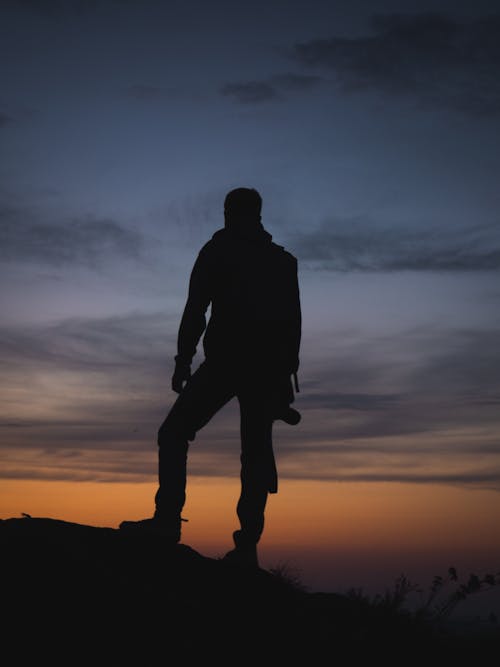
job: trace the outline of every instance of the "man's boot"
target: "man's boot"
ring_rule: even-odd
[[[235,544],[235,548],[226,553],[222,560],[229,564],[248,569],[259,569],[259,566],[257,552],[257,545],[256,541],[245,536],[241,530],[238,530],[233,533],[233,540]]]
[[[162,541],[173,545],[178,543],[181,538],[181,521],[188,521],[178,516],[172,517],[166,517],[160,514],[155,513],[154,517],[135,521],[125,521],[121,522],[119,527],[121,531],[128,534],[141,535],[154,535],[162,538]]]

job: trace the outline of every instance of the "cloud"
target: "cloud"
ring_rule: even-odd
[[[301,400],[301,405],[315,409],[341,410],[364,411],[378,411],[396,408],[402,398],[397,394],[386,394],[382,393],[378,394],[362,393],[336,392],[322,393],[315,391],[308,396],[306,395],[304,401]]]
[[[13,122],[13,118],[7,114],[3,112],[0,111],[0,128],[4,127]]]
[[[18,7],[48,18],[56,18],[69,15],[80,15],[86,12],[95,10],[102,6],[109,5],[124,5],[130,3],[132,0],[3,0],[12,7]]]
[[[303,420],[299,428],[287,431],[282,449],[283,456],[295,456],[301,448],[312,456],[347,454],[363,459],[368,449],[375,457],[385,455],[402,459],[414,456],[423,460],[442,456],[469,459],[469,465],[475,456],[482,454],[500,459],[500,411],[500,372],[499,329],[479,330],[471,329],[409,330],[395,335],[379,337],[358,337],[353,333],[331,332],[328,357],[322,356],[320,366],[313,365],[310,356],[321,345],[317,342],[308,352],[309,357],[304,360],[305,376],[301,384],[301,393],[296,396],[296,406],[303,414]]]
[[[142,84],[136,84],[129,86],[125,89],[125,93],[131,98],[143,101],[146,100],[146,101],[150,100],[161,99],[165,96],[165,90],[160,87]]]
[[[309,67],[332,73],[340,89],[346,93],[374,91],[397,96],[411,96],[430,106],[447,107],[473,115],[498,115],[500,111],[500,14],[475,19],[459,20],[444,14],[434,13],[374,15],[371,21],[371,31],[367,36],[349,38],[334,36],[328,39],[313,40],[296,44],[292,52],[293,59]]]
[[[170,387],[177,327],[168,314],[133,312],[124,315],[102,318],[73,318],[54,323],[6,327],[0,328],[0,371],[2,375],[0,394],[2,409],[0,448],[3,463],[0,476],[7,478],[65,479],[111,481],[153,481],[156,476],[157,448],[156,442],[157,430],[175,396]]]
[[[249,81],[242,83],[228,83],[221,88],[221,94],[225,96],[231,97],[236,101],[243,104],[253,104],[265,102],[279,98],[277,90],[269,83],[265,81]]]
[[[65,11],[65,5],[72,8],[83,7],[96,4],[93,0],[70,0],[65,3],[61,0],[7,0],[8,4],[14,7],[18,7],[26,9],[42,15],[53,17]]]
[[[298,91],[298,92],[312,89],[322,84],[324,80],[322,77],[317,76],[292,73],[284,73],[286,74],[276,75],[270,78],[269,80],[271,84],[282,90],[293,91]]]
[[[143,238],[141,234],[125,227],[114,220],[89,216],[69,218],[65,220],[46,220],[47,216],[37,211],[4,204],[0,209],[0,261],[9,262],[36,262],[47,265],[57,266],[77,263],[93,267],[110,257],[116,256],[134,258],[138,258],[143,244]]]
[[[280,476],[290,478],[354,481],[381,481],[456,484],[500,489],[500,445],[499,436],[500,374],[499,331],[470,330],[408,331],[376,340],[335,332],[328,357],[322,360],[321,370],[304,379],[295,404],[304,417],[297,428],[278,423],[274,431]],[[155,481],[157,460],[156,433],[175,396],[169,386],[178,322],[162,313],[131,313],[118,317],[95,319],[70,319],[48,325],[0,329],[0,351],[2,419],[2,476],[14,478],[74,479]],[[190,457],[191,474],[237,477],[239,462],[239,422],[237,405],[232,401],[197,435]]]
[[[143,368],[149,373],[157,366],[162,366],[167,347],[174,345],[174,339],[168,334],[170,322],[168,315],[153,313],[134,313],[104,318],[70,318],[51,324],[16,327],[5,327],[0,330],[0,360],[2,367],[33,372],[48,370],[89,373],[116,371]]]
[[[329,470],[314,477],[316,481],[357,482],[391,482],[401,484],[407,483],[414,484],[442,484],[464,486],[475,488],[485,488],[498,491],[500,487],[500,467],[495,470],[463,471],[459,473],[435,473],[411,471],[403,473],[399,471],[387,471],[365,473],[357,471],[349,472],[339,472],[332,474]],[[296,472],[286,476],[292,479],[305,479],[302,475]]]
[[[160,101],[168,99],[172,97],[172,95],[177,95],[178,93],[177,89],[150,85],[146,84],[135,84],[127,87],[123,90],[126,96],[137,101],[143,102]]]
[[[123,479],[126,474],[142,479],[145,467],[153,472],[156,452],[156,434],[173,394],[169,386],[175,348],[175,328],[167,314],[137,312],[105,318],[72,318],[52,324],[5,327],[0,330],[0,366],[2,377],[0,396],[2,411],[0,448],[5,465],[2,474],[18,478],[26,472],[27,476],[58,479]]]
[[[381,272],[404,271],[433,271],[446,272],[487,271],[500,269],[500,235],[498,225],[485,225],[472,228],[443,228],[438,231],[429,227],[415,228],[393,228],[360,218],[352,220],[335,220],[324,223],[314,230],[294,233],[289,240],[289,247],[306,265],[332,271],[374,271]]]
[[[447,484],[500,490],[500,374],[499,329],[479,330],[471,329],[411,330],[393,336],[349,342],[339,333],[332,334],[329,357],[322,361],[321,370],[314,372],[314,379],[302,382],[302,393],[297,397],[296,406],[303,414],[302,424],[292,429],[282,426],[277,439],[281,474],[287,478],[333,481],[376,481]],[[361,394],[355,392],[360,386],[366,390]]]
[[[418,335],[418,345],[428,352],[414,369],[408,384],[408,390],[413,394],[424,396],[428,394],[443,401],[449,401],[461,410],[483,408],[487,411],[500,405],[500,349],[498,345],[500,334],[498,329],[477,330],[472,327],[454,330],[450,332],[422,333]],[[457,422],[461,416],[456,416]]]
[[[307,75],[292,73],[285,73],[270,77],[266,79],[226,84],[220,89],[220,93],[224,96],[231,97],[237,102],[243,104],[257,104],[270,101],[280,100],[284,98],[284,93],[300,92],[312,89],[322,83],[323,79],[319,76]]]

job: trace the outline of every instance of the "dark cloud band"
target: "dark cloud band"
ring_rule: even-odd
[[[47,221],[36,212],[4,206],[0,211],[0,261],[9,262],[37,262],[43,264],[57,266],[72,263],[80,263],[91,267],[113,256],[138,257],[143,244],[142,234],[125,227],[114,220],[89,217]]]
[[[322,78],[318,76],[290,73],[276,75],[263,80],[259,80],[231,83],[225,85],[220,89],[220,93],[224,96],[229,97],[241,104],[257,104],[265,102],[284,99],[288,93],[307,91],[317,87],[323,82]]]
[[[425,104],[451,108],[475,115],[500,114],[500,14],[464,21],[437,12],[411,15],[393,14],[372,17],[371,32],[365,36],[352,38],[338,37],[310,41],[296,44],[292,56],[303,65],[332,73],[343,92],[376,91],[386,94],[415,97]]]
[[[438,230],[426,227],[419,229],[391,228],[369,220],[359,219],[354,221],[340,220],[326,222],[316,229],[305,232],[296,232],[289,240],[290,245],[304,263],[326,270],[337,271],[369,271],[382,272],[405,271],[428,271],[447,272],[488,271],[500,269],[500,234],[497,225],[487,225],[470,228],[445,228]]]

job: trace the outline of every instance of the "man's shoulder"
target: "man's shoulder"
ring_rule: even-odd
[[[209,255],[212,253],[217,251],[224,244],[225,240],[224,230],[220,229],[211,236],[201,247],[199,254],[202,255]]]
[[[234,237],[223,228],[215,232],[211,237],[201,248],[199,253],[201,257],[207,259],[212,258],[216,260],[229,253],[235,252],[235,241]],[[283,246],[273,241],[269,241],[253,247],[258,249],[258,254],[263,259],[267,250],[273,260],[282,264],[285,263],[293,267],[297,267],[297,257]],[[248,252],[249,244],[236,243],[238,252],[243,248]],[[264,255],[260,254],[264,252]]]
[[[292,265],[297,265],[297,259],[295,255],[284,247],[284,246],[277,243],[273,241],[270,245],[271,245],[272,249],[276,256],[280,258],[283,262],[287,262]]]

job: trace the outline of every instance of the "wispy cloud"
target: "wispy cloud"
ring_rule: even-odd
[[[0,111],[0,128],[2,128],[13,122],[14,119],[9,115],[5,113]]]
[[[290,248],[307,264],[331,271],[379,271],[383,272],[398,271],[480,271],[500,269],[500,231],[497,225],[479,225],[475,227],[466,227],[434,229],[424,226],[417,228],[392,227],[366,219],[359,218],[352,220],[335,220],[329,221],[310,231],[293,233],[289,241]]]
[[[242,104],[255,104],[277,99],[279,98],[278,92],[275,87],[266,81],[245,81],[247,82],[225,84],[220,90],[221,94],[224,96],[230,97]]]
[[[498,408],[500,404],[500,356],[497,343],[500,332],[471,330],[411,331],[375,340],[337,333],[333,338],[337,341],[312,379],[306,375],[295,404],[304,417],[297,428],[278,423],[275,431],[280,473],[284,478],[465,484],[500,489],[500,452]],[[124,317],[67,320],[51,325],[2,329],[0,341],[0,366],[2,370],[2,476],[119,481],[156,479],[156,433],[175,396],[169,386],[178,323],[161,314],[132,313]],[[238,470],[239,424],[237,405],[232,401],[211,424],[198,434],[191,460],[192,475],[234,475]]]
[[[304,65],[333,74],[340,89],[347,93],[362,91],[375,91],[398,96],[411,96],[428,105],[451,108],[473,115],[498,115],[500,111],[500,14],[494,14],[477,19],[460,20],[449,15],[436,13],[375,15],[372,19],[370,32],[365,36],[349,38],[337,36],[295,44],[293,58]]]
[[[173,96],[177,96],[179,91],[177,89],[151,85],[147,84],[134,84],[125,88],[124,91],[125,96],[131,99],[141,102],[148,102],[163,101],[169,99]]]
[[[73,217],[65,219],[48,219],[48,215],[32,209],[13,206],[5,204],[0,207],[0,262],[33,262],[56,266],[79,263],[89,266],[94,266],[112,256],[117,256],[138,258],[144,241],[142,235],[136,231],[128,228],[115,220],[90,216]]]
[[[320,85],[323,81],[322,77],[314,75],[308,75],[293,73],[289,73],[291,72],[272,76],[266,79],[227,83],[220,90],[221,95],[232,98],[235,101],[242,104],[254,104],[285,99],[287,94],[296,92],[300,92],[310,90]]]
[[[69,15],[80,15],[86,12],[93,11],[102,6],[109,5],[129,4],[131,0],[4,0],[5,4],[27,10],[48,18],[56,18]]]
[[[70,319],[51,324],[2,328],[0,332],[0,366],[2,374],[1,400],[2,408],[0,448],[3,460],[2,475],[10,477],[26,476],[30,478],[118,480],[127,476],[141,480],[146,468],[153,474],[156,451],[156,433],[173,394],[169,386],[175,347],[175,330],[167,315],[156,313],[130,313],[122,316],[94,319]]]
[[[140,367],[149,373],[156,366],[162,366],[164,357],[173,346],[173,339],[168,315],[152,313],[131,313],[107,318],[73,318],[46,325],[13,326],[0,329],[1,352],[0,361],[4,368],[21,369],[35,373],[43,370],[88,372],[93,373],[101,371],[106,374],[120,368],[137,372]]]

